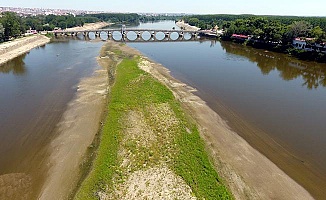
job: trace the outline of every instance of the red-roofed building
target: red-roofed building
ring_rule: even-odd
[[[231,38],[234,39],[242,40],[246,40],[249,39],[249,36],[244,35],[240,34],[232,34]]]

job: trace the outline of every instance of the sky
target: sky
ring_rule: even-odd
[[[67,9],[85,10],[100,11],[121,12],[152,13],[180,13],[203,14],[245,14],[268,15],[284,15],[307,16],[326,16],[326,0],[264,0],[226,0],[222,1],[218,0],[73,0],[0,0],[0,7],[16,7],[39,8],[52,8],[56,9],[60,8]]]

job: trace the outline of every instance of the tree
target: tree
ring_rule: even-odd
[[[299,37],[305,37],[309,33],[311,28],[311,24],[309,22],[305,21],[294,21],[289,27],[289,34],[292,38]]]
[[[310,32],[310,36],[317,39],[317,40],[321,40],[323,37],[325,33],[319,26],[317,26],[313,28]]]
[[[4,28],[2,24],[0,22],[0,42],[3,42],[5,38],[4,37]]]
[[[188,22],[189,25],[194,26],[198,26],[199,20],[196,18],[190,18]]]
[[[5,40],[9,40],[12,37],[18,37],[21,33],[21,28],[20,19],[15,13],[9,12],[4,12],[2,18],[2,22],[4,30],[4,36]]]

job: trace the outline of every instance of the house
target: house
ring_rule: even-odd
[[[312,42],[316,39],[314,38],[294,38],[292,44],[296,49],[301,49],[307,51],[315,51],[319,52],[326,53],[326,43],[318,43]]]
[[[307,41],[311,41],[315,39],[313,38],[294,38],[292,42],[292,44],[295,48],[300,49],[306,49],[307,47],[307,50],[311,48],[310,47],[307,43]]]
[[[243,41],[247,40],[251,37],[245,35],[241,35],[240,33],[240,35],[236,34],[232,34],[231,39],[233,39]]]
[[[38,32],[35,30],[30,29],[28,30],[27,30],[25,34],[26,36],[29,35],[37,34]]]

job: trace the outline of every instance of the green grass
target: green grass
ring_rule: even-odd
[[[124,128],[122,122],[125,116],[128,111],[141,111],[145,113],[145,117],[149,118],[147,109],[148,105],[169,104],[180,122],[179,126],[175,129],[172,140],[175,148],[172,150],[163,145],[150,149],[136,149],[132,141],[124,145],[134,151],[140,151],[135,170],[142,168],[144,162],[154,165],[158,162],[158,154],[167,154],[171,159],[167,164],[175,173],[182,177],[191,188],[195,196],[201,199],[232,199],[232,197],[214,169],[205,150],[205,146],[203,141],[200,137],[196,126],[184,112],[170,90],[148,74],[137,67],[138,58],[129,59],[125,58],[117,67],[117,71],[114,85],[109,95],[109,101],[107,109],[108,114],[101,135],[101,139],[96,158],[93,164],[93,167],[89,175],[82,184],[80,189],[74,199],[99,199],[95,194],[99,191],[112,190],[113,180],[120,176],[123,182],[123,171],[120,167],[119,163],[118,152],[123,137],[122,132]],[[112,50],[120,56],[124,54],[121,50]],[[135,82],[133,81],[142,76],[142,81]],[[173,150],[173,154],[168,152]],[[192,133],[188,133],[190,129]]]

